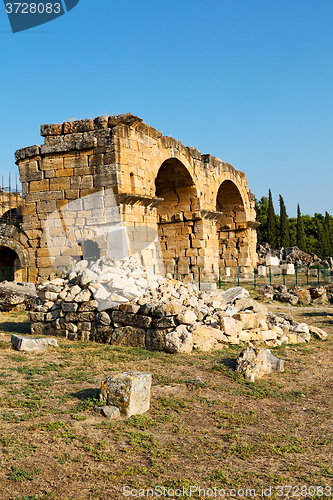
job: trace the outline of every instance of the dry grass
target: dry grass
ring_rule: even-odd
[[[309,345],[273,349],[274,354],[285,359],[286,372],[282,374],[275,374],[255,383],[247,382],[233,371],[233,364],[242,347],[227,347],[221,352],[173,355],[134,348],[114,348],[110,346],[59,340],[59,348],[39,354],[25,354],[13,351],[9,341],[11,332],[27,333],[29,328],[25,313],[1,315],[1,329],[6,335],[0,339],[1,373],[0,404],[0,468],[1,500],[63,500],[122,499],[124,485],[143,490],[160,486],[172,489],[193,486],[222,488],[226,491],[251,488],[256,490],[256,497],[261,498],[261,488],[271,488],[271,498],[279,498],[288,485],[303,486],[303,493],[294,489],[288,494],[304,498],[332,498],[324,487],[333,487],[332,427],[333,405],[332,396],[333,336],[326,342],[314,341]],[[122,372],[130,369],[153,373],[151,409],[147,414],[112,422],[94,412],[100,380],[112,371]],[[323,309],[293,308],[293,314],[332,333],[332,314]],[[190,383],[199,376],[205,384]],[[192,498],[200,497],[192,489]],[[202,492],[200,498],[209,497]],[[304,489],[314,485],[314,490]]]

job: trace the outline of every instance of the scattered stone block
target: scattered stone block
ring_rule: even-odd
[[[177,315],[177,321],[181,324],[190,324],[194,323],[197,319],[197,318],[196,314],[193,311],[189,310],[184,311],[184,312]]]
[[[235,320],[234,318],[226,317],[222,317],[219,322],[219,326],[220,326],[223,333],[227,336],[232,336],[237,337],[237,336],[240,332],[242,328],[240,323]]]
[[[278,257],[271,256],[267,256],[265,260],[266,266],[279,266],[280,262]]]
[[[252,329],[259,328],[260,320],[261,319],[259,315],[259,314],[248,312],[241,312],[234,315],[233,319],[240,321],[242,324],[242,329],[247,330]]]
[[[326,332],[320,328],[309,325],[308,327],[310,332],[311,333],[315,335],[315,336],[321,340],[326,340],[328,336]]]
[[[119,408],[120,412],[128,417],[138,414],[142,414],[148,411],[150,406],[150,393],[152,376],[148,373],[134,372],[132,371],[109,376],[104,379],[101,384],[100,395],[100,400],[104,402],[109,406],[115,406]]]
[[[262,378],[264,375],[272,373],[273,371],[280,372],[284,372],[284,363],[282,359],[277,358],[271,354],[270,350],[266,349],[262,349],[251,347],[249,347],[242,351],[236,361],[236,371],[239,373],[243,373],[246,379],[254,382],[256,378]]]
[[[220,292],[221,297],[226,304],[235,302],[238,299],[249,297],[249,292],[245,289],[242,287],[234,287],[222,292]]]
[[[103,415],[103,416],[112,420],[114,420],[120,417],[120,411],[118,407],[114,406],[96,406],[95,409],[95,411]]]
[[[310,290],[298,290],[294,292],[296,293],[296,295],[298,298],[300,304],[305,305],[309,305],[311,302],[311,295],[309,291]]]
[[[266,341],[272,340],[276,340],[278,336],[277,333],[271,330],[267,330],[265,331],[261,331],[258,335],[259,340]]]
[[[191,332],[185,331],[181,332],[176,329],[165,336],[165,348],[166,352],[173,353],[187,353],[192,352],[193,348],[193,338]]]
[[[26,337],[13,334],[11,338],[12,345],[14,349],[19,351],[36,352],[40,352],[44,351],[49,347],[56,347],[58,346],[56,338],[45,338],[39,339]]]

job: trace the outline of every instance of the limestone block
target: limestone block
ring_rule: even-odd
[[[249,347],[241,352],[236,361],[236,372],[243,373],[246,379],[254,382],[256,378],[260,378],[275,371],[280,372],[284,372],[284,361],[273,356],[268,349],[261,349]]]
[[[14,349],[21,351],[34,352],[39,351],[37,352],[43,351],[49,347],[57,347],[58,345],[56,339],[52,338],[42,339],[31,338],[18,335],[12,333],[11,340]]]
[[[191,310],[187,310],[177,315],[177,321],[181,324],[190,324],[194,323],[197,319],[197,318],[196,314],[192,311]]]
[[[289,343],[293,344],[304,343],[307,341],[301,336],[294,333],[289,333],[285,336],[287,336],[289,340]]]
[[[141,328],[149,328],[150,325],[152,321],[152,318],[145,316],[137,314],[123,313],[125,312],[119,311],[113,311],[112,314],[112,320],[115,322],[120,323],[131,326],[135,326]]]
[[[60,169],[55,171],[55,177],[72,177],[74,172],[73,169],[74,168],[68,168],[64,169]]]
[[[255,313],[243,312],[239,312],[241,313],[236,313],[232,318],[239,321],[243,324],[242,329],[246,330],[251,329],[259,328],[260,320],[261,319],[259,315],[260,314]]]
[[[253,334],[249,331],[241,331],[238,336],[239,340],[245,342],[247,342],[253,339]]]
[[[45,124],[40,126],[40,134],[45,137],[48,136],[57,136],[62,134],[63,132],[63,125],[62,123],[60,124]]]
[[[266,266],[279,266],[279,262],[280,262],[278,257],[268,256],[267,256],[265,260]]]
[[[241,287],[234,287],[220,293],[221,297],[226,304],[235,302],[238,299],[249,297],[249,292],[245,289]]]
[[[126,372],[121,374],[112,375],[104,379],[101,384],[100,395],[100,400],[110,406],[114,406],[118,407],[120,411],[128,417],[137,414],[142,414],[148,411],[150,406],[150,402],[151,374],[147,373],[133,372]]]
[[[43,312],[32,312],[32,311],[28,313],[29,319],[30,321],[35,322],[41,322],[45,321],[45,313]]]
[[[233,345],[238,345],[240,343],[240,339],[238,337],[230,336],[228,338],[227,336],[228,342],[229,343]]]
[[[324,330],[320,329],[320,328],[309,325],[308,324],[309,330],[312,334],[313,334],[318,338],[322,340],[326,340],[328,335],[327,334]]]
[[[44,171],[45,170],[52,170],[63,169],[64,161],[62,157],[51,158],[46,157],[40,161],[40,170]]]
[[[272,331],[276,333],[278,336],[279,337],[283,336],[284,332],[283,328],[282,328],[278,326],[274,326],[272,329]],[[289,331],[289,328],[287,327],[288,330],[286,331]],[[268,330],[268,329],[269,328],[265,329]]]
[[[264,305],[259,302],[249,298],[244,298],[242,299],[237,299],[235,302],[235,307],[238,311],[251,310],[259,315],[262,319],[266,319],[268,314],[268,311],[265,305]]]
[[[32,180],[29,184],[29,193],[34,193],[38,192],[49,191],[49,182],[51,182],[47,179],[43,179],[45,180],[33,181]]]
[[[74,302],[62,302],[61,307],[61,309],[65,312],[75,312],[78,310],[79,304]]]
[[[96,406],[95,409],[95,411],[101,414],[105,417],[111,420],[114,420],[120,417],[120,411],[118,407],[114,406]]]
[[[258,336],[259,340],[265,341],[272,340],[276,340],[278,337],[277,333],[272,330],[268,330],[264,331],[260,331],[260,334],[258,331]]]
[[[241,331],[241,323],[236,321],[234,318],[228,317],[222,317],[218,323],[221,328],[222,331],[226,336],[230,336],[237,337],[238,335]]]
[[[178,330],[177,329],[165,335],[165,348],[166,352],[173,353],[187,353],[192,352],[193,348],[193,338],[191,333],[186,331]],[[183,324],[179,326],[184,326]]]
[[[110,342],[112,345],[123,346],[136,347],[140,347],[145,348],[145,330],[140,328],[136,328],[131,326],[125,326],[119,327],[114,329],[112,333]]]
[[[309,290],[296,290],[295,292],[300,304],[305,305],[309,305],[311,302],[311,296]]]
[[[155,328],[170,328],[175,327],[177,326],[177,322],[175,320],[174,316],[164,316],[166,317],[156,318],[154,319],[152,325]]]
[[[309,332],[309,328],[307,324],[305,323],[298,323],[298,324],[294,326],[293,331],[295,333],[304,333],[308,334]]]
[[[171,329],[148,329],[146,332],[146,349],[151,350],[165,351],[165,338],[167,334],[173,331],[173,329],[169,328]]]
[[[50,179],[50,181],[39,181],[42,182],[50,182],[50,191],[58,191],[69,190],[71,187],[70,178],[68,177],[63,177],[65,178],[60,178]],[[31,188],[29,192],[32,192]]]

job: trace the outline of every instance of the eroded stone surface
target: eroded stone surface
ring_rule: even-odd
[[[103,380],[101,384],[100,395],[100,400],[106,403],[107,406],[115,406],[119,408],[120,412],[128,417],[137,414],[142,414],[148,411],[150,406],[150,392],[152,376],[148,373],[134,372],[130,372],[120,373],[122,374],[111,375]]]
[[[39,339],[26,337],[13,334],[11,337],[11,340],[13,347],[15,350],[31,352],[38,351],[43,351],[49,347],[58,347],[57,340],[54,338],[45,338]]]
[[[268,349],[264,349],[249,347],[242,351],[236,361],[236,371],[239,373],[243,373],[246,379],[254,382],[256,378],[261,378],[265,375],[274,372],[272,371],[283,372],[284,370],[284,363],[281,359],[274,357]]]

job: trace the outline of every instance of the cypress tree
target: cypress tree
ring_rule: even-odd
[[[299,204],[298,203],[297,210],[297,216],[296,237],[296,242],[299,249],[305,251],[305,249],[306,251],[304,226],[302,217]]]
[[[317,233],[318,234],[318,238],[316,252],[321,259],[325,259],[328,255],[327,244],[326,233],[324,224],[323,224],[319,221],[317,222],[318,226]]]
[[[332,239],[332,235],[331,220],[330,216],[326,210],[325,215],[324,224],[324,228],[327,245],[327,255],[325,256],[332,256],[332,243],[333,243]]]
[[[285,204],[282,196],[280,195],[279,194],[280,210],[280,245],[285,248],[288,248],[290,245],[289,219],[286,210]]]
[[[267,241],[271,247],[272,249],[276,249],[277,242],[276,239],[276,220],[273,203],[271,191],[269,188],[268,212],[267,229]]]

